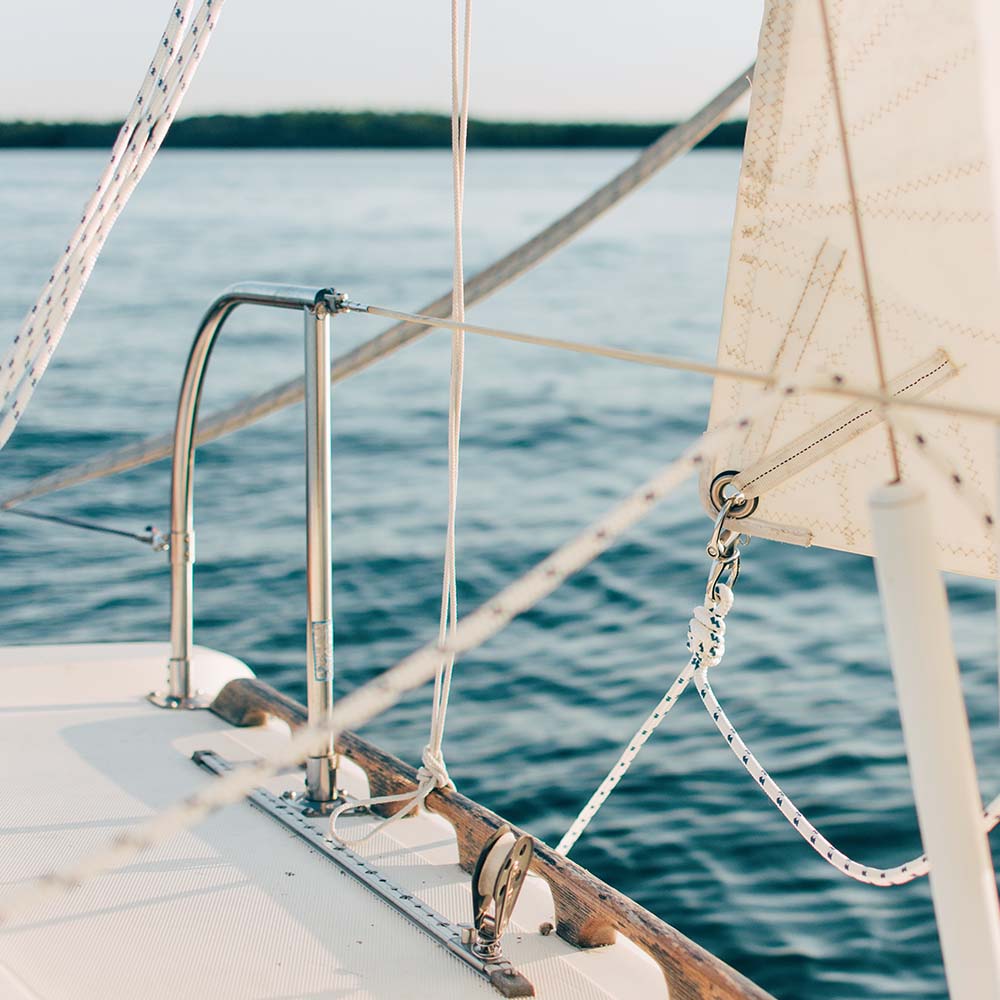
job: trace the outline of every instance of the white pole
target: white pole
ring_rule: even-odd
[[[982,806],[957,661],[952,646],[946,593],[937,563],[926,498],[922,491],[906,483],[895,483],[875,490],[870,498],[876,556],[876,568],[903,731],[923,845],[931,864],[931,889],[951,1000],[997,1000],[1000,996],[1000,918],[996,882],[982,816]]]
[[[997,576],[995,584],[995,603],[998,668],[998,680],[1000,680],[1000,516],[997,516],[997,510],[1000,505],[1000,423],[994,429],[996,448],[996,466],[995,475],[996,495],[998,504],[994,508],[994,549],[997,560]],[[1000,699],[1000,684],[998,684],[998,699]],[[1000,700],[998,700],[998,712],[1000,712]],[[1000,204],[999,198],[996,204]]]
[[[978,24],[977,47],[981,84],[982,112],[981,121],[987,148],[992,192],[994,246],[1000,247],[1000,159],[1000,5],[994,0],[978,0],[976,7]],[[1000,424],[996,429],[998,468],[997,485],[1000,498]],[[995,517],[995,528],[998,554],[1000,554],[1000,517]],[[998,625],[1000,627],[1000,575],[997,577],[997,603]]]

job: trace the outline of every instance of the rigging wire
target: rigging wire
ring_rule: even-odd
[[[707,135],[722,119],[736,101],[749,89],[753,71],[752,64],[688,119],[668,130],[624,169],[567,212],[520,245],[469,279],[464,288],[465,304],[476,303],[515,280],[572,240],[577,234]],[[170,456],[174,439],[170,432],[95,456],[84,462],[38,478],[26,488],[0,500],[0,506],[9,508],[24,501],[109,474],[124,471]],[[195,442],[198,446],[263,419],[270,414],[303,400],[305,383],[299,377],[256,396],[247,397],[199,421]],[[331,380],[337,382],[364,369],[427,333],[427,324],[400,323],[335,359],[331,371]],[[420,311],[444,316],[451,310],[452,294],[451,289]]]
[[[870,389],[849,384],[837,373],[826,374],[820,371],[788,377],[674,356],[556,338],[476,324],[462,323],[462,329],[467,333],[499,339],[671,370],[754,383],[777,390],[787,397],[809,393],[816,393],[858,401],[868,401],[887,407],[947,414],[1000,423],[1000,411],[951,401],[936,401],[923,398],[902,398],[887,391]],[[349,311],[408,321],[446,329],[454,329],[457,324],[451,319],[416,313],[408,313],[379,306],[348,301],[343,306]]]
[[[105,533],[131,539],[149,546],[155,551],[165,551],[169,546],[167,539],[152,525],[147,526],[143,535],[89,521],[60,515],[50,514],[18,508],[14,509],[0,510],[3,513],[59,524],[93,532]]]

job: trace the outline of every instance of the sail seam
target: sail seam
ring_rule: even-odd
[[[770,467],[742,485],[745,490],[766,477],[852,425],[858,421],[872,414],[876,408],[872,407],[859,413],[836,428],[816,439],[790,456]],[[897,396],[903,394],[944,369],[950,367],[950,361],[946,359],[933,369],[922,375],[892,394]]]
[[[858,201],[853,164],[848,138],[849,134],[838,75],[835,50],[826,0],[818,0],[828,60],[830,81],[840,138],[849,197],[852,208],[852,219],[857,246],[858,258],[863,282],[865,302],[877,375],[881,392],[886,393],[888,384],[879,329],[877,311]],[[891,422],[886,421],[889,450],[894,481],[899,481],[901,477],[900,458],[894,429]]]

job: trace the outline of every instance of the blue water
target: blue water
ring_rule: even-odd
[[[199,316],[216,293],[233,281],[252,278],[335,285],[366,301],[411,310],[438,296],[450,283],[450,165],[442,153],[166,153],[160,156],[116,229],[58,355],[0,463],[2,494],[38,475],[169,427],[183,363]],[[941,997],[945,987],[926,882],[886,891],[849,882],[818,859],[751,784],[692,695],[672,715],[574,851],[575,858],[785,1000]],[[460,790],[554,843],[683,662],[686,621],[705,584],[707,523],[691,486],[672,496],[614,549],[457,667],[445,749]],[[920,852],[870,560],[755,541],[747,551],[716,690],[746,738],[795,801],[843,850],[874,865],[892,865]],[[705,424],[709,385],[701,378],[470,337],[463,424],[459,543],[460,608],[472,609],[680,452]],[[346,691],[394,662],[436,633],[445,511],[448,335],[438,332],[336,388],[334,400],[335,589],[338,686]],[[719,322],[739,157],[702,151],[678,163],[536,271],[469,313],[473,320],[596,342],[711,359]],[[295,408],[198,452],[196,640],[243,657],[263,678],[303,698],[304,590],[302,415]],[[132,542],[0,516],[0,641],[6,643],[167,638],[167,561]],[[473,152],[469,155],[466,250],[469,272],[485,265],[577,201],[629,159],[625,152]],[[9,331],[33,298],[100,168],[96,153],[4,153],[0,155],[0,321]],[[203,404],[205,412],[301,372],[301,322],[296,316],[249,310],[237,312],[216,350]],[[985,792],[1000,785],[991,588],[955,580],[949,586]],[[106,521],[130,529],[167,524],[169,468],[163,463],[36,501],[33,508]],[[365,729],[381,745],[415,761],[426,738],[429,692],[423,689]],[[354,315],[333,321],[338,352],[379,332],[381,321]]]

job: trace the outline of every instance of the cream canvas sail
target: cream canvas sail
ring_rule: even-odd
[[[974,2],[940,4],[849,1],[829,5],[830,25],[888,391],[901,396],[1000,409],[1000,311]],[[846,385],[880,388],[819,0],[771,0],[766,4],[739,187],[718,362],[807,383],[816,372],[840,376]],[[750,534],[868,554],[872,552],[866,500],[872,488],[893,478],[888,429],[879,411],[867,404],[811,392],[761,405],[762,385],[721,378],[715,384],[710,417],[713,427],[753,410],[753,422],[724,445],[702,477],[705,497],[714,476],[731,469],[745,495],[760,498],[754,514],[738,523]],[[934,533],[943,569],[982,576],[997,575],[990,520],[994,506],[995,433],[989,422],[913,410],[900,413],[895,426],[901,473],[922,483],[930,494]]]

